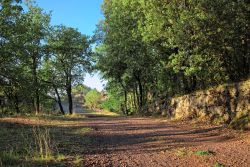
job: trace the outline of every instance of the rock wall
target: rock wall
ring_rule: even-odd
[[[155,112],[164,116],[174,119],[192,119],[197,118],[202,121],[208,121],[218,124],[225,123],[229,123],[236,118],[240,118],[245,116],[250,117],[250,80],[248,80],[243,82],[232,84],[215,87],[207,90],[199,91],[187,95],[159,100],[151,106],[151,112]]]

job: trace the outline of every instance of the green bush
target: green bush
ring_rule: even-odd
[[[17,161],[21,159],[20,158],[18,154],[12,150],[8,151],[6,151],[0,152],[0,163],[1,161],[0,165],[0,167],[2,162],[4,165],[13,165],[19,162]]]
[[[224,167],[224,165],[223,165],[218,162],[216,162],[214,166],[215,167]]]
[[[118,99],[111,95],[109,95],[109,98],[102,102],[100,106],[102,109],[108,110],[112,112],[118,112],[120,109],[121,103]]]
[[[229,126],[234,129],[243,130],[245,130],[248,125],[250,122],[250,115],[244,115],[238,118],[233,119]]]
[[[195,151],[195,155],[202,156],[214,155],[214,152],[208,150],[208,151],[201,150],[196,152]]]
[[[100,104],[102,97],[101,93],[96,90],[92,90],[88,92],[85,97],[85,105],[90,108],[95,109],[93,108],[98,108]]]

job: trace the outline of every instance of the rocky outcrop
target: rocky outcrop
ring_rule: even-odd
[[[199,91],[187,95],[159,100],[153,104],[153,107],[151,107],[151,112],[155,112],[164,116],[174,119],[190,119],[197,118],[202,121],[208,121],[219,124],[222,123],[230,123],[236,118],[246,117],[250,117],[250,80],[248,80],[243,82],[232,84],[211,88],[207,90]]]

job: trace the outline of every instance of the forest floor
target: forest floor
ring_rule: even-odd
[[[193,124],[189,122],[178,122],[168,121],[164,119],[150,118],[124,117],[111,115],[93,114],[84,114],[71,117],[67,116],[20,116],[0,118],[0,166],[61,166],[126,167],[156,167],[181,166],[185,167],[189,166],[196,167],[202,166],[206,167],[221,166],[225,166],[246,167],[250,166],[250,132],[235,131],[222,126],[216,126],[197,124]],[[48,156],[45,155],[46,149],[42,152],[38,141],[44,141],[36,139],[40,134],[40,138],[44,137],[50,141],[47,148]],[[47,138],[45,134],[50,134]]]

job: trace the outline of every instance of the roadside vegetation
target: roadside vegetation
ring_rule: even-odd
[[[0,166],[141,166],[155,166],[168,166],[170,161],[174,166],[197,165],[202,164],[219,167],[226,166],[249,166],[249,140],[250,116],[250,54],[249,50],[250,36],[250,8],[249,1],[243,0],[103,0],[102,8],[103,18],[97,25],[92,36],[83,35],[77,28],[51,24],[51,13],[47,13],[32,0],[0,0]],[[85,75],[98,72],[108,83],[101,92],[83,85]]]
[[[1,124],[0,139],[1,143],[0,150],[0,162],[1,166],[48,166],[68,166],[66,165],[74,166],[78,166],[82,162],[84,158],[82,152],[86,151],[86,145],[91,141],[86,135],[93,130],[89,127],[81,126],[74,126],[79,121],[81,121],[85,118],[79,115],[69,116],[35,116],[30,117],[21,116],[5,118],[2,118],[0,124]]]
[[[250,66],[248,43],[249,43],[249,29],[248,4],[245,0],[233,1],[216,1],[212,3],[204,0],[200,1],[172,1],[118,0],[114,1],[104,0],[102,7],[104,18],[97,26],[92,38],[80,33],[77,29],[60,25],[50,25],[51,14],[45,12],[33,2],[22,3],[17,0],[2,0],[1,5],[1,27],[0,101],[2,114],[15,113],[37,113],[49,112],[57,107],[62,115],[67,113],[74,114],[73,94],[81,93],[84,97],[83,103],[91,109],[106,110],[123,113],[125,115],[154,115],[158,109],[157,102],[178,96],[191,94],[197,91],[202,91],[220,85],[243,82],[249,78]],[[106,88],[102,93],[82,86],[85,74],[94,71],[99,71],[104,79],[108,81]],[[249,108],[245,107],[242,111],[234,106],[229,106],[232,102],[226,102],[226,114],[224,123],[236,125],[237,112],[243,112],[245,117],[237,122],[249,122]],[[236,92],[233,96],[225,94],[226,99],[235,97],[235,101],[241,100],[240,92]],[[215,109],[209,109],[202,113],[208,115]],[[64,102],[68,103],[67,108],[63,107]],[[22,10],[25,4],[28,10]]]
[[[62,115],[66,113],[73,114],[72,89],[78,85],[83,81],[85,73],[92,71],[93,54],[91,47],[91,39],[85,35],[80,33],[77,29],[61,25],[55,26],[50,25],[50,14],[45,12],[33,2],[27,1],[22,3],[18,0],[1,0],[0,31],[1,31],[0,84],[0,93],[1,113],[34,113],[38,114],[42,112],[50,112],[55,105],[58,105]],[[66,112],[63,107],[62,102],[66,98],[68,105]],[[26,11],[22,8],[26,6]]]
[[[198,91],[203,91],[221,85],[233,84],[236,88],[239,82],[248,81],[250,73],[250,53],[248,48],[249,38],[249,3],[244,0],[235,1],[231,0],[219,0],[211,1],[203,0],[199,1],[193,0],[173,0],[169,1],[163,0],[142,0],[138,1],[132,0],[104,0],[102,8],[105,19],[99,23],[94,38],[98,43],[98,47],[96,50],[99,56],[97,63],[97,68],[102,72],[105,79],[108,80],[107,90],[114,92],[115,95],[120,97],[122,103],[120,110],[126,115],[134,114],[141,115],[152,115],[157,114],[158,110],[162,108],[166,110],[169,104],[167,101],[172,98],[186,95],[190,97]],[[246,107],[243,111],[234,106],[230,106],[231,102],[227,104],[223,104],[224,110],[219,112],[220,118],[225,112],[226,117],[223,123],[230,124],[233,120],[237,119],[238,112],[247,113],[243,116],[250,118],[249,112],[250,108]],[[208,120],[213,120],[213,113],[221,109],[215,109],[207,105],[199,113],[206,115]],[[227,99],[235,99],[237,101],[241,91],[232,95],[226,89],[220,93],[225,97],[223,101]],[[168,108],[169,114],[163,114],[164,116],[171,117],[171,113],[175,108]],[[193,112],[187,106],[183,111]],[[190,105],[186,103],[180,104],[176,103],[177,106],[182,105]],[[243,106],[249,106],[249,102],[245,102]],[[211,100],[217,98],[211,94]],[[198,105],[205,106],[206,101]],[[245,94],[245,98],[248,98],[249,92]],[[162,102],[164,105],[157,105]],[[249,90],[249,83],[247,87]]]

